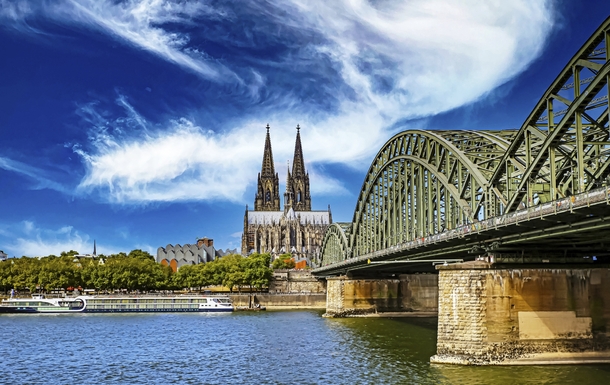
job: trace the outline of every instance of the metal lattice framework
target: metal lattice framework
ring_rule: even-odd
[[[322,245],[322,249],[326,251],[326,263],[329,264],[342,261],[348,258],[350,253],[349,244],[347,237],[351,229],[351,223],[332,223],[327,230]]]
[[[610,17],[598,29],[575,55],[547,90],[519,130],[495,131],[405,131],[394,136],[380,150],[370,166],[357,202],[351,227],[331,227],[326,234],[322,251],[323,266],[450,230],[454,228],[584,192],[603,185],[610,174],[610,133],[608,124],[610,68],[607,57],[610,50]]]
[[[574,56],[547,90],[514,138],[489,181],[492,186],[502,193],[489,203],[490,206],[500,206],[499,200],[507,212],[536,204],[538,200],[549,201],[590,190],[600,185],[610,172],[608,126],[608,78],[610,71],[608,56],[610,49],[610,19],[607,19]]]

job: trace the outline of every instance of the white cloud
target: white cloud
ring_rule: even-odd
[[[24,30],[22,22],[31,17],[40,15],[63,23],[84,26],[104,32],[138,48],[148,51],[166,60],[195,72],[205,78],[219,82],[232,81],[242,82],[238,76],[216,60],[211,59],[201,52],[196,52],[188,46],[189,40],[188,34],[169,30],[159,26],[165,23],[190,24],[193,18],[204,14],[220,18],[225,17],[224,12],[208,7],[204,2],[194,1],[138,0],[117,1],[109,0],[63,0],[39,3],[32,6],[31,2],[20,0],[8,2],[0,0],[0,20],[7,19],[14,23],[15,29]]]
[[[296,7],[300,12],[287,12],[287,23],[307,26],[323,34],[332,42],[318,48],[340,65],[343,79],[355,90],[361,105],[382,116],[384,122],[406,117],[427,116],[471,103],[525,69],[540,52],[553,23],[550,2],[543,0],[536,1],[522,0],[507,1],[497,0],[482,2],[475,0],[450,1],[446,0],[416,0],[399,2],[356,0],[331,1],[315,0],[292,0],[290,7]]]
[[[271,123],[274,155],[280,175],[285,175],[284,161],[292,158],[295,132],[287,129],[301,123],[305,160],[311,164],[310,171],[316,171],[315,164],[340,163],[361,169],[368,167],[370,159],[393,133],[398,123],[412,118],[429,116],[474,102],[524,70],[540,53],[553,24],[552,3],[546,0],[461,0],[368,1],[364,0],[293,0],[274,4],[254,2],[250,5],[292,31],[311,31],[322,38],[310,43],[306,48],[329,60],[338,72],[343,88],[329,91],[339,101],[335,109],[305,107],[283,90],[269,97],[278,103],[261,113],[243,117],[220,133],[212,133],[190,120],[178,118],[155,131],[123,98],[119,100],[135,125],[145,128],[133,137],[97,128],[92,135],[92,148],[76,148],[87,168],[87,174],[79,185],[80,191],[101,190],[112,202],[125,203],[209,199],[223,199],[241,203],[247,185],[254,182],[261,161],[265,123]],[[48,17],[98,29],[209,79],[237,78],[234,73],[246,73],[235,63],[219,63],[197,48],[188,46],[188,35],[170,30],[163,23],[189,24],[197,14],[225,18],[226,14],[203,2],[147,0],[112,1],[108,0],[67,0],[59,3],[45,3]],[[253,84],[241,85],[254,101],[261,88],[273,89],[273,74],[258,71],[255,60],[250,69]],[[319,193],[345,193],[340,180],[316,173],[315,178],[324,180]],[[294,64],[287,60],[273,64],[288,70]]]
[[[94,188],[102,188],[107,194],[111,202],[124,203],[202,199],[224,199],[239,201],[245,189],[244,179],[248,179],[247,174],[252,174],[252,167],[246,166],[256,163],[247,138],[236,133],[223,136],[204,131],[186,119],[170,122],[166,130],[125,141],[118,141],[103,131],[99,132],[99,136],[104,137],[95,141],[96,151],[92,154],[87,154],[77,148],[77,152],[82,155],[87,167],[87,175],[81,182],[79,188],[84,191]]]
[[[4,250],[8,255],[19,257],[23,256],[34,257],[52,255],[59,255],[64,251],[76,250],[82,253],[91,253],[93,250],[93,240],[90,236],[79,231],[68,225],[52,229],[43,228],[31,221],[27,221],[11,224],[4,224],[1,226],[4,230],[0,234],[3,236]],[[116,253],[120,251],[117,247],[109,245],[101,244],[97,242],[97,251],[106,255]]]
[[[93,112],[90,104],[83,107],[83,115],[88,115],[92,124],[91,144],[95,147],[87,153],[78,145],[73,150],[81,156],[87,169],[86,173],[77,190],[82,193],[101,190],[101,195],[110,202],[123,204],[196,200],[226,200],[242,203],[248,183],[254,182],[261,165],[265,136],[264,124],[250,123],[223,134],[207,131],[186,119],[170,122],[161,129],[153,131],[150,124],[135,112],[124,97],[119,97],[117,103],[125,108],[129,116],[112,121],[100,121],[102,114]],[[355,140],[353,146],[344,148],[338,156],[332,144],[332,132],[325,133],[313,131],[301,135],[304,145],[309,150],[305,152],[306,167],[310,175],[313,193],[348,194],[341,182],[325,173],[310,162],[339,161],[353,159],[371,143]],[[287,163],[292,162],[297,130],[272,130],[271,135],[276,171],[284,182],[287,171]],[[129,121],[137,121],[143,128],[140,135],[127,140],[122,139],[122,132],[113,137],[112,131],[117,122],[130,125]],[[270,121],[272,127],[287,127],[287,118]],[[313,145],[316,140],[321,141],[317,146]]]

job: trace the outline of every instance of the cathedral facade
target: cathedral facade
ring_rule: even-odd
[[[318,266],[320,259],[320,251],[326,229],[332,222],[331,210],[315,211],[311,210],[311,200],[309,180],[309,176],[305,169],[300,136],[300,128],[298,124],[292,167],[292,171],[288,169],[283,209],[280,208],[279,176],[275,172],[269,128],[267,124],[267,130],[261,171],[258,175],[257,190],[254,201],[254,210],[249,210],[247,206],[244,217],[244,228],[242,238],[242,255],[246,256],[253,252],[270,253],[273,259],[282,254],[291,254],[298,267],[308,266],[313,267]]]

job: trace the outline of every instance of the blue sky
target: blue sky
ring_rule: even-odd
[[[0,249],[11,256],[56,254],[69,249],[90,253],[96,238],[99,252],[108,254],[140,248],[154,253],[159,245],[192,243],[203,235],[214,239],[217,248],[239,248],[245,204],[253,205],[257,172],[261,166],[266,124],[270,124],[274,157],[283,192],[287,161],[292,159],[297,123],[300,127],[306,167],[310,174],[313,210],[331,207],[334,221],[350,221],[364,176],[376,152],[394,133],[409,128],[434,129],[492,129],[517,128],[568,60],[610,13],[609,1],[556,0],[423,1],[349,0],[222,1],[100,0],[0,0]]]

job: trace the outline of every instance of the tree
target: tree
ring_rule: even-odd
[[[234,286],[240,286],[244,284],[244,280],[243,257],[237,254],[231,254],[224,257],[218,260],[222,267],[221,271],[223,272],[222,279],[222,285],[228,288],[232,292]]]
[[[75,287],[93,288],[104,290],[120,289],[135,290],[145,290],[164,289],[172,286],[172,272],[170,267],[158,264],[149,252],[136,249],[127,254],[123,252],[105,258],[105,264],[100,264],[99,260],[88,258],[73,259],[79,253],[73,250],[61,252],[60,256],[50,255],[39,259],[26,257],[0,262],[0,289],[5,290],[12,288],[22,289],[29,288],[32,292],[39,288],[49,289]],[[198,285],[203,277],[200,272],[199,266],[196,272],[187,284],[194,283]]]
[[[126,256],[129,258],[135,258],[149,260],[155,261],[155,258],[149,253],[140,249],[134,249]]]
[[[243,263],[244,269],[244,280],[245,284],[250,286],[250,289],[255,286],[259,291],[264,287],[268,286],[273,274],[272,270],[269,266],[271,257],[269,253],[263,254],[254,253],[244,259]]]
[[[281,254],[277,259],[273,261],[272,267],[274,270],[279,269],[291,269],[295,267],[295,263],[293,259],[292,258],[291,254]]]
[[[35,258],[29,258],[24,256],[20,258],[11,260],[11,272],[12,278],[11,280],[14,288],[19,289],[27,288],[33,292],[36,290],[36,286],[38,286],[38,277],[40,270],[41,264],[39,260]]]
[[[39,268],[37,279],[37,286],[43,289],[49,290],[79,286],[81,282],[78,270],[82,266],[73,262],[73,256],[68,253],[62,253],[61,257],[52,256],[44,257],[38,260]]]
[[[13,287],[12,280],[11,267],[11,263],[10,259],[5,261],[0,261],[0,289],[5,293]]]
[[[173,280],[177,288],[189,288],[201,286],[199,280],[198,274],[198,270],[196,265],[185,265],[180,267],[177,272],[173,276]]]

